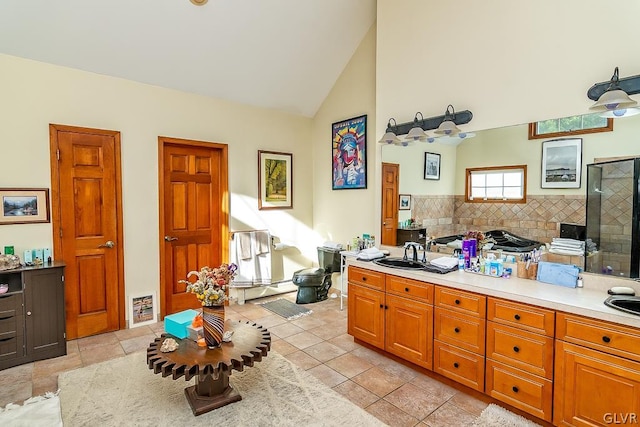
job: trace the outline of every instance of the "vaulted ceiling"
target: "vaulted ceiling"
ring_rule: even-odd
[[[310,117],[314,115],[376,18],[376,0],[210,0],[200,7],[187,0],[0,0],[0,53],[16,56],[169,88]]]

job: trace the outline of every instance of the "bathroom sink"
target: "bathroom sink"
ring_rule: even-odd
[[[605,300],[604,304],[612,308],[629,313],[637,315],[640,315],[640,297],[636,296],[610,296]]]
[[[420,270],[425,268],[427,266],[421,262],[417,262],[409,260],[405,260],[402,258],[392,258],[383,258],[374,260],[373,262],[379,265],[392,268],[404,269],[415,270]]]

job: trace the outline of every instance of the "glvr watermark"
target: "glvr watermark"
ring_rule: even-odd
[[[605,413],[603,416],[603,420],[605,424],[612,424],[623,425],[638,424],[640,417],[635,413],[624,413]]]

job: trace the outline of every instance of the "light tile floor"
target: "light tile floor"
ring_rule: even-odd
[[[332,299],[304,306],[314,311],[310,315],[289,321],[254,303],[283,297],[295,302],[295,292],[283,295],[248,301],[243,305],[229,305],[226,313],[227,319],[255,321],[271,331],[273,349],[388,425],[395,426],[466,426],[471,424],[487,405],[480,394],[474,396],[425,374],[404,365],[356,343],[347,333],[347,310],[340,311],[340,299]],[[68,354],[62,357],[31,363],[0,371],[0,407],[12,402],[20,403],[30,397],[56,390],[59,373],[146,349],[153,339],[163,333],[163,323],[118,331],[67,342]]]

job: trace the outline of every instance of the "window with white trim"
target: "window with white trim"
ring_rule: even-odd
[[[466,169],[466,177],[465,202],[488,203],[502,202],[511,203],[526,203],[526,165],[516,165],[514,166],[488,167],[482,168],[470,168]]]

